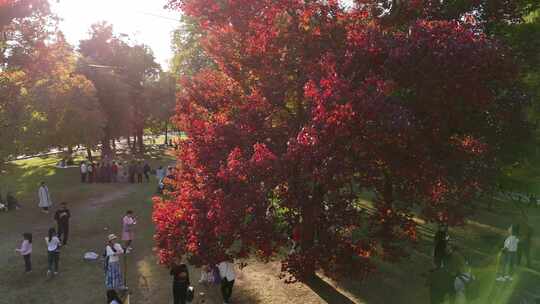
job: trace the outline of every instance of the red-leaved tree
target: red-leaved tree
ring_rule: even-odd
[[[182,79],[178,101],[176,123],[188,136],[178,150],[178,171],[173,194],[167,199],[156,199],[154,217],[158,250],[162,263],[168,263],[177,257],[187,255],[199,264],[216,262],[225,256],[238,257],[257,256],[265,260],[281,258],[283,271],[290,279],[307,280],[314,272],[367,274],[374,269],[374,259],[393,261],[407,255],[407,244],[416,241],[417,231],[413,216],[421,216],[427,220],[460,223],[471,209],[474,198],[488,187],[492,177],[497,173],[497,153],[520,130],[525,128],[521,115],[523,104],[514,99],[515,69],[504,48],[475,29],[455,21],[417,21],[406,27],[382,27],[363,9],[343,9],[338,1],[270,0],[177,0],[169,4],[195,19],[204,33],[201,43],[216,67]],[[367,209],[359,197],[367,193],[373,194],[372,207]],[[295,250],[287,250],[290,237],[297,243]]]

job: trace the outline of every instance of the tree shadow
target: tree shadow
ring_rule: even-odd
[[[338,289],[327,282],[320,277],[316,275],[305,283],[305,284],[320,297],[329,304],[355,304],[355,302],[350,299],[345,295],[341,293]]]

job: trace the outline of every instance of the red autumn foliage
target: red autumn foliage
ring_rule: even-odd
[[[518,114],[523,104],[508,102],[517,73],[504,48],[477,31],[456,21],[416,21],[407,29],[389,31],[380,27],[364,10],[343,10],[336,1],[270,0],[182,0],[170,4],[197,20],[206,34],[203,43],[206,52],[216,63],[217,69],[203,71],[181,81],[183,90],[179,93],[176,123],[190,138],[181,143],[178,153],[179,168],[175,191],[169,199],[156,199],[154,217],[159,255],[164,264],[179,256],[188,255],[199,264],[216,262],[224,256],[242,257],[257,255],[263,259],[278,258],[282,260],[282,270],[293,279],[303,280],[320,268],[329,273],[350,273],[366,275],[374,270],[374,259],[394,261],[407,255],[407,247],[417,239],[416,225],[412,218],[414,213],[430,221],[447,221],[452,224],[460,223],[472,207],[475,196],[488,188],[497,169],[496,156],[501,147],[522,125]],[[363,211],[358,195],[367,192],[374,194],[373,209]],[[290,252],[285,249],[291,236],[297,241],[297,250]]]

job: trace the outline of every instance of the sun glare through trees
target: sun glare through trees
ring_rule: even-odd
[[[347,0],[0,0],[0,252],[0,304],[61,303],[175,303],[275,304],[422,303],[519,304],[540,302],[540,242],[536,233],[540,228],[540,159],[537,146],[540,111],[540,3],[536,0],[465,0],[461,1]]]

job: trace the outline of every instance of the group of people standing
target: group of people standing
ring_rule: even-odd
[[[466,303],[468,298],[470,297],[471,285],[475,280],[467,260],[458,246],[454,244],[450,244],[450,237],[447,225],[440,225],[434,237],[433,263],[435,267],[430,270],[428,275],[427,282],[430,292],[430,304],[442,304],[447,297],[451,303]]]
[[[217,265],[208,266],[204,266],[201,271],[201,277],[198,284],[209,285],[220,285],[221,292],[224,304],[229,304],[232,296],[233,287],[236,279],[236,275],[235,266],[232,259],[225,259]],[[173,289],[173,304],[184,304],[191,303],[194,297],[194,287],[191,285],[189,271],[187,265],[183,263],[171,266],[170,274],[173,278],[172,291]],[[198,298],[198,304],[206,303],[205,294],[204,292],[200,292]]]
[[[44,239],[47,250],[47,259],[48,263],[47,272],[47,277],[58,275],[59,271],[60,251],[61,248],[67,246],[69,237],[69,224],[71,215],[70,211],[67,207],[67,203],[62,202],[60,208],[55,212],[54,216],[57,226],[49,228],[47,235]],[[23,240],[19,248],[15,249],[23,258],[25,267],[25,273],[29,273],[32,272],[32,263],[31,256],[33,249],[32,245],[33,237],[31,233],[27,232],[22,234]]]
[[[132,244],[134,237],[134,231],[137,221],[133,211],[128,210],[121,220],[122,227],[121,238],[124,242],[123,246],[117,242],[118,238],[115,234],[110,234],[107,239],[103,256],[105,261],[105,283],[107,290],[108,304],[123,304],[117,292],[125,288],[125,281],[121,271],[120,258],[133,250]],[[47,277],[55,276],[59,274],[60,255],[62,249],[68,245],[70,226],[71,212],[67,207],[67,203],[62,202],[54,214],[54,219],[56,223],[56,227],[51,227],[48,231],[44,244],[47,249],[47,259],[48,263],[47,272]],[[20,246],[14,250],[21,255],[24,261],[25,273],[32,273],[32,265],[33,237],[31,233],[25,232]],[[48,213],[53,205],[50,192],[45,182],[41,182],[38,192],[39,200],[39,206],[44,213]]]
[[[137,161],[126,162],[114,161],[103,161],[100,163],[96,163],[83,161],[80,166],[81,183],[114,183],[119,182],[123,183],[127,182],[132,183],[143,183],[143,175],[147,182],[150,182],[150,175],[152,170],[150,166],[147,162]]]
[[[133,251],[132,243],[134,238],[134,231],[137,221],[132,210],[128,210],[122,219],[122,229],[121,238],[124,243],[123,245],[118,242],[118,237],[114,234],[109,234],[107,238],[107,243],[105,247],[105,251],[103,255],[104,259],[105,283],[107,290],[107,304],[122,304],[122,301],[118,295],[118,291],[125,289],[126,285],[125,277],[122,273],[122,268],[120,264],[121,257],[126,259],[128,254]]]
[[[435,235],[433,255],[434,268],[430,271],[427,282],[430,289],[431,304],[439,304],[444,302],[447,297],[451,303],[465,303],[469,300],[477,297],[480,291],[477,282],[466,259],[460,250],[458,246],[451,244],[447,225],[441,225]],[[522,260],[525,260],[527,268],[531,266],[530,251],[533,232],[532,228],[529,224],[526,214],[522,212],[521,218],[509,227],[507,236],[502,244],[500,253],[498,256],[497,263],[496,282],[502,282],[513,281],[513,276],[516,265],[520,265]]]

